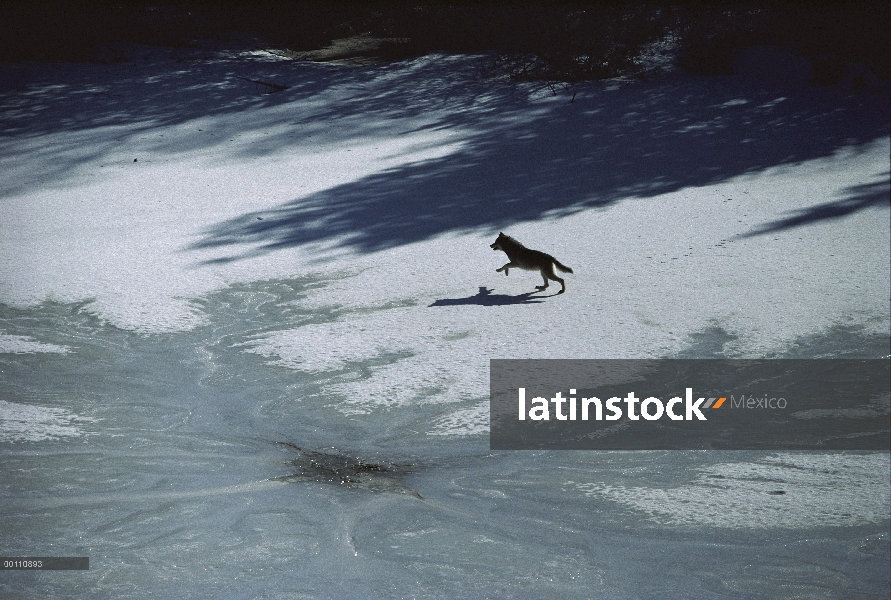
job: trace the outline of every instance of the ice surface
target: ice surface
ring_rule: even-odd
[[[71,350],[66,347],[53,344],[48,344],[35,341],[27,336],[0,334],[0,353],[24,354],[28,354],[40,352],[61,353],[66,353]]]
[[[488,452],[488,362],[490,358],[888,357],[891,314],[888,98],[789,81],[733,77],[578,84],[574,101],[539,86],[503,84],[478,77],[486,58],[438,55],[375,67],[347,68],[278,60],[266,54],[208,54],[176,62],[154,54],[118,65],[6,65],[0,97],[0,204],[0,451],[4,555],[90,555],[91,570],[76,577],[7,572],[0,587],[10,597],[405,597],[810,598],[883,597],[889,583],[889,457],[884,453]],[[501,230],[573,267],[565,294],[533,293],[540,276],[530,272],[495,273],[506,257],[488,247]],[[398,485],[349,486],[295,472],[293,447],[366,465],[401,465]],[[270,95],[239,77],[286,83],[290,88]]]
[[[77,421],[95,421],[87,417],[80,417],[63,409],[43,407],[9,402],[0,400],[0,442],[40,441],[62,437],[75,437],[83,435],[83,431],[77,425]]]
[[[863,456],[838,454],[810,455],[783,454],[769,457],[757,462],[728,462],[701,469],[700,474],[692,483],[676,488],[611,487],[600,484],[579,483],[575,485],[587,495],[609,498],[644,512],[657,522],[674,525],[704,525],[737,529],[838,527],[872,523],[881,524],[887,519],[891,488],[884,482],[891,479],[887,456],[872,454]]]

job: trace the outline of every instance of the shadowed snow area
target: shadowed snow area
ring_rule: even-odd
[[[328,243],[366,252],[427,239],[451,231],[503,227],[511,224],[721,183],[739,176],[834,156],[840,150],[887,138],[886,98],[874,94],[841,99],[839,90],[806,86],[760,89],[748,78],[681,79],[625,86],[596,83],[580,85],[575,100],[478,78],[485,59],[434,56],[382,67],[342,70],[333,66],[241,57],[169,65],[167,61],[115,66],[78,66],[61,80],[52,67],[24,69],[8,74],[3,109],[7,142],[1,152],[7,173],[1,193],[8,198],[41,183],[83,184],[108,179],[96,170],[109,167],[117,180],[135,157],[150,165],[126,170],[126,179],[144,179],[163,165],[198,158],[210,170],[201,186],[182,181],[197,176],[186,169],[164,181],[166,189],[142,189],[140,194],[209,201],[221,192],[257,194],[261,206],[207,226],[191,248],[224,248],[223,261],[310,243]],[[782,222],[783,229],[887,204],[887,169],[874,173],[876,178],[809,199],[813,208]],[[242,76],[290,85],[281,93],[262,94]],[[779,228],[753,223],[758,232]],[[246,177],[244,161],[256,168]]]
[[[167,53],[147,48],[133,63],[110,65],[1,65],[0,78],[0,446],[5,464],[0,480],[5,555],[90,555],[91,569],[75,578],[37,579],[34,573],[4,573],[0,595],[60,597],[315,597],[810,598],[881,597],[889,587],[889,457],[882,453],[674,452],[490,452],[487,444],[490,358],[887,358],[891,352],[891,229],[889,225],[889,99],[885,95],[743,76],[691,78],[676,74],[643,82],[591,81],[554,97],[547,87],[483,79],[486,57],[436,55],[383,65],[350,68],[282,60],[268,53]],[[570,266],[564,295],[532,271],[496,272],[508,259],[489,247],[500,230]],[[870,410],[887,415],[888,398],[877,398]]]

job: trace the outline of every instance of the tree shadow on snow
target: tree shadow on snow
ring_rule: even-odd
[[[170,162],[203,153],[238,173],[249,173],[250,161],[276,160],[296,151],[345,152],[377,143],[398,145],[405,162],[311,194],[295,195],[270,209],[251,211],[208,227],[187,250],[219,250],[203,264],[218,264],[303,245],[367,253],[428,239],[446,232],[492,230],[634,200],[638,201],[690,187],[715,185],[738,176],[833,155],[842,148],[863,146],[889,135],[888,99],[882,95],[846,95],[834,88],[814,86],[762,87],[742,77],[689,78],[623,85],[608,81],[578,84],[575,102],[521,85],[501,83],[478,76],[487,59],[437,55],[379,66],[352,69],[290,61],[273,62],[208,54],[108,65],[46,66],[0,65],[0,160],[18,174],[0,183],[0,197],[11,196],[49,179],[60,185],[112,160],[136,170],[132,148],[143,148]],[[880,186],[852,192],[852,198],[821,205],[764,229],[804,226],[882,203]],[[289,89],[266,95],[249,81],[272,81]],[[777,204],[781,213],[782,198],[764,197],[751,201]],[[269,181],[270,193],[281,194],[281,182]],[[257,181],[257,194],[264,195],[264,182]]]
[[[846,190],[850,195],[841,199],[820,204],[801,210],[787,218],[765,224],[754,230],[738,237],[745,238],[782,231],[792,228],[824,221],[837,219],[848,216],[865,209],[886,207],[891,205],[891,186],[889,182],[890,173],[886,173],[880,181],[850,187]]]
[[[689,187],[703,187],[784,164],[793,164],[834,154],[839,148],[867,144],[888,134],[887,100],[868,96],[853,100],[828,89],[775,92],[755,89],[732,78],[612,88],[592,83],[585,99],[543,101],[490,84],[488,97],[481,90],[456,92],[455,109],[426,127],[432,132],[454,131],[462,135],[461,145],[446,156],[410,163],[286,202],[271,209],[249,212],[211,227],[190,248],[196,250],[221,249],[231,261],[292,247],[319,244],[365,253],[430,239],[445,232],[506,229],[515,224],[567,215],[594,208],[606,208],[620,201],[642,200]],[[790,228],[836,217],[839,211],[854,212],[878,201],[869,189],[864,200],[849,200],[782,225]],[[388,112],[389,101],[369,99],[368,116]],[[752,198],[753,202],[776,203],[780,213],[782,198]],[[477,111],[461,111],[463,103],[483,105]],[[333,111],[324,118],[336,120],[339,115]]]
[[[489,306],[498,306],[520,304],[542,303],[543,299],[555,295],[543,296],[534,296],[537,292],[529,292],[517,295],[493,294],[491,290],[484,286],[480,286],[477,294],[463,298],[438,299],[428,307],[441,306],[472,305]]]

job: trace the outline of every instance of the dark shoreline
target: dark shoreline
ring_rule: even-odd
[[[891,48],[884,28],[891,19],[891,4],[874,2],[743,3],[601,2],[577,0],[564,3],[403,0],[370,3],[310,0],[274,0],[211,2],[204,0],[90,0],[75,3],[51,0],[40,2],[8,2],[0,6],[0,17],[6,25],[0,44],[0,62],[115,62],[115,48],[132,44],[178,48],[191,48],[235,44],[275,50],[304,59],[347,40],[374,41],[344,48],[339,58],[382,62],[438,52],[493,53],[504,56],[504,67],[514,79],[561,81],[594,80],[639,73],[646,48],[671,40],[678,45],[677,64],[693,75],[729,74],[734,57],[740,49],[760,45],[776,46],[813,61],[815,82],[832,84],[842,80],[850,63],[863,64],[880,79],[891,80]]]

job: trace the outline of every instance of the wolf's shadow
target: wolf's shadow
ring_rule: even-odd
[[[529,292],[513,296],[502,294],[493,294],[491,290],[484,286],[480,286],[477,294],[469,297],[449,299],[439,299],[432,303],[429,307],[438,306],[473,305],[492,306],[520,304],[541,303],[544,298],[549,296],[533,296],[536,292]]]

